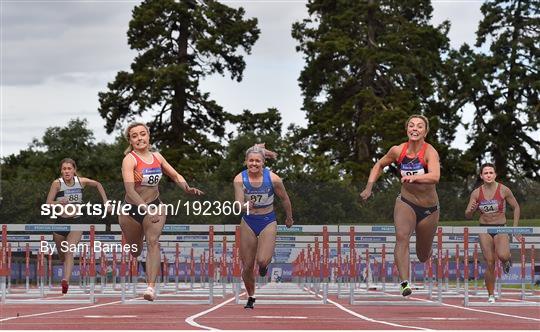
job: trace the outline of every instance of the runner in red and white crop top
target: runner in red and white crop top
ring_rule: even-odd
[[[502,197],[501,192],[501,188],[502,184],[497,182],[497,187],[494,196],[490,199],[486,199],[484,193],[483,186],[479,186],[479,192],[477,200],[478,204],[478,210],[483,214],[501,213],[505,213],[506,209],[506,200]]]
[[[409,284],[409,274],[411,237],[414,232],[416,236],[416,254],[420,262],[425,262],[431,256],[433,239],[437,228],[439,217],[439,203],[436,186],[440,178],[440,165],[438,152],[429,144],[425,140],[429,131],[429,120],[423,115],[416,114],[409,117],[405,123],[405,128],[408,140],[402,144],[393,146],[382,158],[377,161],[371,170],[366,186],[360,194],[361,200],[367,200],[372,194],[373,185],[384,171],[385,167],[397,162],[400,173],[401,189],[394,206],[394,222],[396,234],[396,243],[394,253],[394,260],[397,266],[399,277],[401,281],[401,295],[406,296],[412,295],[412,290]]]
[[[131,123],[126,130],[126,138],[130,145],[122,162],[122,176],[126,192],[125,199],[126,206],[123,206],[123,214],[119,215],[119,222],[126,242],[131,249],[130,254],[134,257],[141,255],[144,239],[147,245],[146,268],[148,286],[142,297],[149,301],[153,301],[156,297],[154,288],[160,265],[161,257],[159,246],[159,238],[166,220],[166,211],[160,203],[158,185],[164,173],[175,182],[186,193],[194,195],[200,195],[204,193],[198,189],[190,187],[182,175],[177,172],[159,152],[150,152],[150,133],[147,126],[141,123]]]
[[[480,177],[482,184],[471,193],[468,205],[465,211],[466,218],[472,218],[475,211],[480,210],[479,225],[485,227],[485,231],[479,234],[479,240],[481,249],[487,265],[484,275],[485,282],[488,293],[488,302],[493,304],[496,300],[494,295],[495,283],[495,264],[498,258],[503,264],[503,270],[507,275],[511,269],[511,258],[508,234],[498,231],[501,227],[506,226],[506,202],[513,208],[513,227],[518,226],[520,215],[520,207],[511,190],[506,186],[495,181],[497,176],[494,164],[487,163],[480,166]],[[516,239],[520,240],[520,236],[516,235]]]
[[[152,162],[148,163],[141,158],[135,151],[131,151],[130,153],[136,161],[136,165],[134,170],[134,174],[135,184],[138,186],[151,186],[149,187],[157,186],[163,174],[162,172],[161,163],[154,153],[152,153]]]

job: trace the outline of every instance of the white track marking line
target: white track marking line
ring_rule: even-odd
[[[475,309],[467,307],[443,303],[439,304],[441,305],[471,311],[479,312],[508,317],[517,318],[527,320],[537,321],[540,322],[540,319],[530,317],[526,317],[508,314],[497,312],[487,311],[485,310]],[[434,301],[411,297],[411,299],[414,299],[425,302],[434,302]]]
[[[33,314],[16,316],[0,319],[0,322],[21,318],[25,318],[42,316],[52,314],[58,313],[75,311],[87,309],[100,307],[114,304],[121,303],[121,301],[115,301],[113,302],[112,302],[101,304],[84,307],[74,308],[62,310],[59,310],[48,312]]]
[[[308,319],[308,317],[304,316],[254,316],[254,318],[265,319]]]
[[[236,300],[235,299],[234,295],[233,297],[211,308],[191,316],[187,317],[185,320],[185,322],[194,327],[210,330],[215,331],[221,331],[218,329],[202,325],[195,322],[195,318],[196,319],[221,307],[225,305],[234,300]],[[246,294],[246,292],[240,294],[240,296],[242,296]]]
[[[377,320],[364,316],[346,308],[340,304],[329,299],[327,299],[328,302],[334,305],[340,309],[356,317],[370,322],[382,324],[397,327],[415,329],[427,331],[434,331],[431,329],[413,326],[403,325],[392,323],[390,322]],[[307,289],[310,293],[315,294],[315,293],[310,290]],[[321,298],[322,298],[322,296],[318,294],[316,295]]]
[[[82,317],[89,318],[126,318],[135,318],[138,316],[134,315],[86,315]]]

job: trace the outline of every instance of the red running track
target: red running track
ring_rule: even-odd
[[[187,330],[215,329],[226,330],[361,330],[367,329],[372,330],[464,330],[540,330],[540,307],[490,307],[464,308],[461,304],[462,299],[445,299],[443,306],[416,307],[412,306],[377,306],[375,301],[370,305],[348,305],[348,300],[329,296],[330,303],[326,305],[256,304],[254,311],[243,309],[242,305],[235,304],[230,295],[224,300],[217,300],[214,305],[172,305],[152,303],[140,305],[122,304],[114,300],[100,298],[95,305],[70,305],[66,304],[52,305],[35,304],[31,305],[8,304],[0,306],[0,330],[32,329],[47,330],[52,329],[89,330],[151,330],[164,329]]]

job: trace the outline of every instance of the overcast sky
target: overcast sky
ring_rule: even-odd
[[[135,53],[128,48],[126,33],[132,9],[140,1],[14,1],[0,0],[1,22],[1,64],[0,89],[1,99],[0,156],[7,156],[27,147],[33,138],[41,138],[48,126],[65,126],[69,120],[77,117],[86,118],[98,141],[111,141],[104,129],[104,120],[99,116],[97,92],[104,91],[107,83],[113,80],[118,70],[128,70]],[[296,80],[304,64],[301,54],[295,51],[296,41],[291,38],[291,23],[307,17],[306,1],[268,1],[223,1],[234,7],[244,6],[248,17],[258,17],[261,34],[250,55],[245,58],[247,65],[242,82],[231,81],[228,77],[215,76],[202,83],[201,90],[210,92],[212,97],[229,112],[238,113],[245,109],[260,113],[270,107],[276,107],[281,111],[285,126],[291,123],[305,125],[306,121],[301,110],[302,96]],[[452,24],[449,36],[453,48],[465,43],[473,44],[478,23],[481,17],[480,8],[482,1],[433,1],[433,23],[438,24],[447,18]],[[458,135],[459,139],[452,145],[464,148],[464,135]]]

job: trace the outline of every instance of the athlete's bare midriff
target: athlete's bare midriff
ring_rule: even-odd
[[[489,213],[491,214],[482,213],[480,216],[479,221],[481,224],[498,225],[506,225],[506,218],[505,213],[499,212],[497,213]]]
[[[416,205],[423,207],[430,207],[438,205],[439,202],[435,184],[429,184],[407,183],[403,183],[401,189],[401,196],[410,201]]]
[[[157,186],[154,187],[140,186],[135,185],[135,190],[146,203],[149,203],[153,201],[159,197],[159,190]],[[131,204],[135,204],[126,194],[125,199],[126,202]]]

